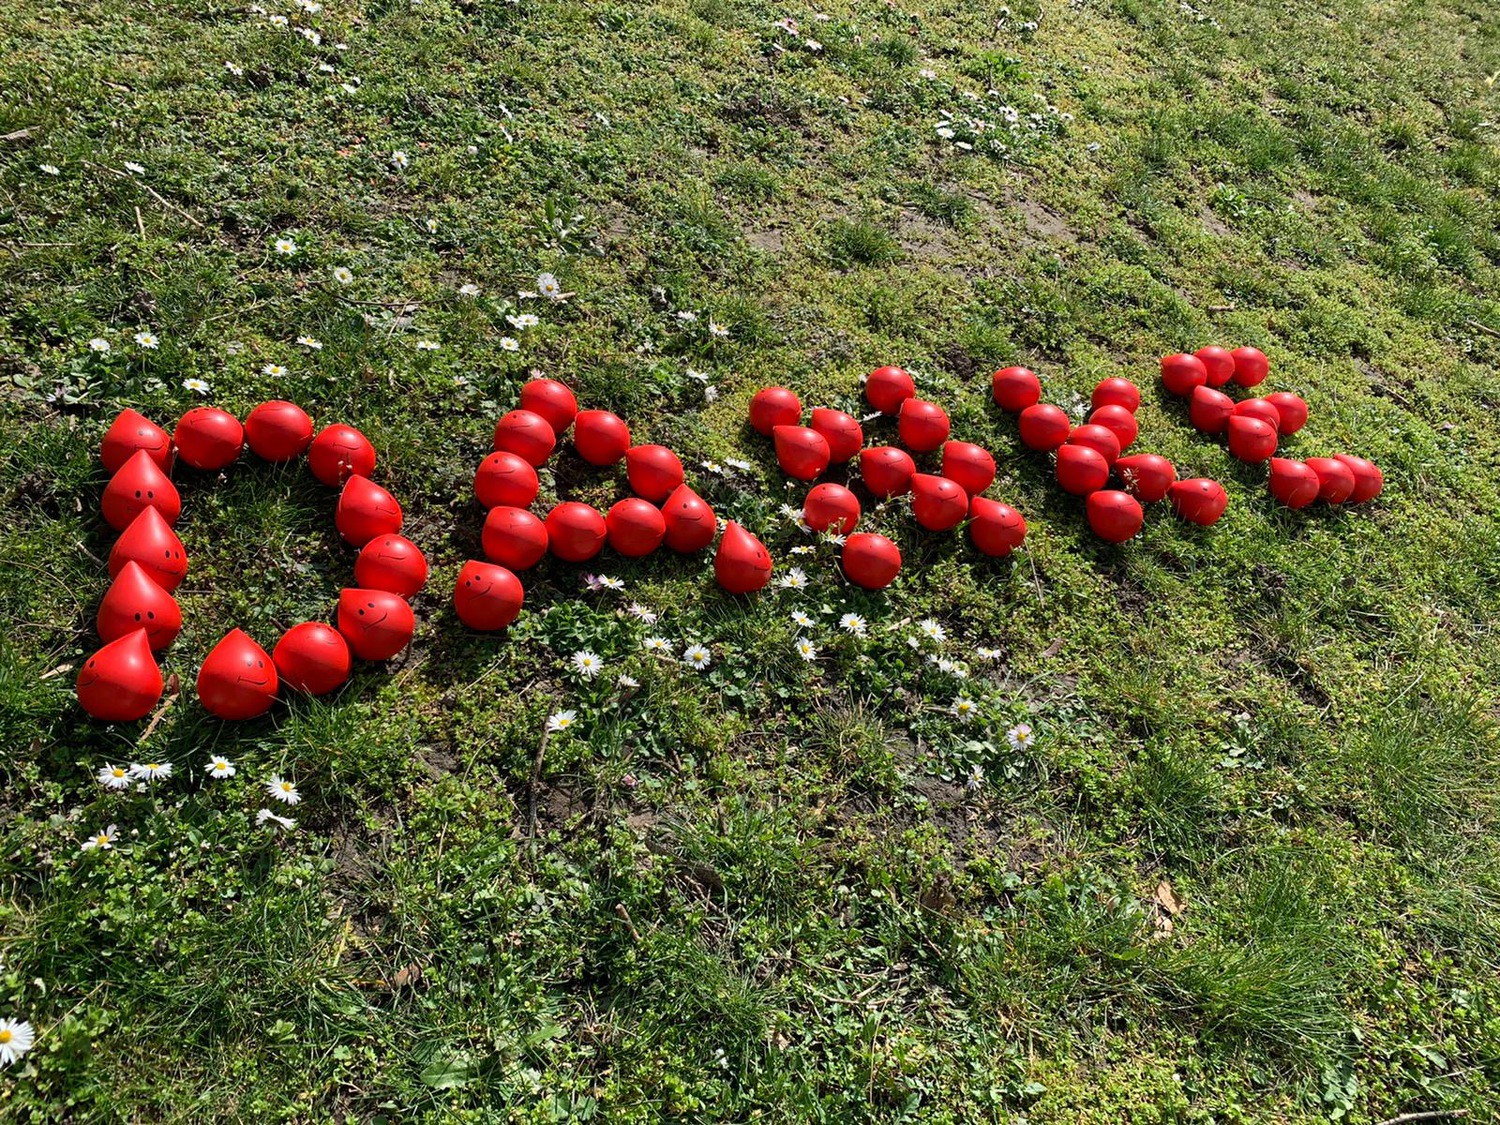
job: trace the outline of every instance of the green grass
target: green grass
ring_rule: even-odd
[[[0,739],[0,1017],[32,1020],[38,1047],[0,1075],[0,1119],[24,1121],[478,1121],[1370,1122],[1444,1109],[1494,1121],[1500,1077],[1497,680],[1500,675],[1500,397],[1498,25],[1475,0],[1321,7],[1130,0],[1038,6],[844,5],[816,11],[718,0],[642,4],[326,2],[318,12],[267,4],[319,43],[237,5],[26,0],[0,10]],[[240,414],[271,396],[364,429],[433,569],[411,650],[325,701],[291,699],[256,723],[219,724],[192,697],[197,663],[235,625],[269,647],[286,626],[328,616],[353,560],[332,529],[333,496],[300,468],[241,461],[219,480],[183,471],[186,629],[163,661],[185,690],[153,731],[87,722],[70,691],[106,583],[97,438],[125,404],[167,423],[204,398]],[[480,551],[470,476],[530,370],[551,374],[681,453],[700,492],[809,576],[808,588],[734,600],[716,591],[703,557],[600,561],[626,592],[586,592],[578,568],[548,562],[526,575],[527,612],[504,638],[465,633],[447,601],[458,567]],[[802,501],[743,417],[755,388],[781,381],[815,404],[860,411],[859,375],[898,362],[1001,464],[993,494],[1023,511],[1032,531],[1012,561],[984,561],[958,536],[921,535],[899,503],[866,511],[907,560],[888,594],[856,592],[779,510]],[[989,400],[988,373],[1016,362],[1040,371],[1050,400],[1073,408],[1108,374],[1143,386],[1140,448],[1226,484],[1229,513],[1207,532],[1156,510],[1130,545],[1104,546]],[[1386,494],[1365,509],[1285,511],[1158,387],[1156,357],[1213,342],[1257,345],[1313,412],[1291,455],[1360,451],[1385,468]],[[543,475],[542,507],[565,497],[608,506],[625,483],[562,452]],[[177,770],[149,792],[106,793],[94,772],[151,754]],[[272,772],[301,787],[290,834],[254,825]],[[566,708],[580,720],[536,759],[547,715]],[[579,648],[602,655],[607,673],[583,682],[567,662]],[[692,641],[713,650],[702,674],[674,659]],[[81,854],[82,839],[113,823],[115,849]],[[235,760],[233,780],[203,777],[208,752]],[[521,298],[555,273],[568,300]],[[960,695],[980,704],[971,726],[950,713]],[[907,642],[929,617],[946,640]]]

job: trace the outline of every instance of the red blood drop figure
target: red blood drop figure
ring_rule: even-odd
[[[1180,397],[1184,397],[1192,393],[1194,387],[1206,385],[1207,373],[1204,363],[1194,355],[1179,353],[1161,358],[1161,375],[1163,383],[1169,392]]]
[[[872,371],[866,379],[864,392],[867,401],[877,410],[886,415],[893,416],[898,414],[904,401],[915,395],[914,379],[903,369],[893,366],[883,366]]]
[[[605,521],[609,547],[625,557],[638,558],[649,554],[660,546],[666,534],[667,525],[663,513],[653,505],[637,497],[629,497],[613,505],[606,514]]]
[[[950,431],[950,421],[945,411],[937,404],[911,397],[902,403],[898,424],[898,433],[902,443],[915,452],[929,452],[937,449],[948,439]]]
[[[540,485],[538,476],[534,468],[519,455],[505,451],[489,454],[481,463],[475,474],[474,485],[475,495],[481,506],[487,509],[499,506],[527,507],[537,498]]]
[[[1199,349],[1194,355],[1203,364],[1207,375],[1206,385],[1211,388],[1217,388],[1226,384],[1232,379],[1235,368],[1233,356],[1225,349],[1218,346],[1210,346]]]
[[[993,456],[981,446],[966,442],[948,441],[943,444],[941,464],[941,475],[957,483],[971,496],[981,493],[993,483],[996,475],[996,466]]]
[[[1306,464],[1317,476],[1320,483],[1318,498],[1329,504],[1340,504],[1346,502],[1352,496],[1356,481],[1353,473],[1348,465],[1334,458],[1307,458]]]
[[[238,459],[244,443],[244,428],[236,417],[221,409],[208,406],[200,406],[189,410],[182,415],[174,428],[173,439],[180,459],[192,468],[204,471],[220,471]]]
[[[1102,425],[1087,423],[1075,428],[1070,434],[1065,445],[1080,445],[1095,449],[1104,457],[1108,465],[1113,465],[1121,454],[1121,444],[1112,429]]]
[[[1269,490],[1273,496],[1289,508],[1298,509],[1305,507],[1317,499],[1320,488],[1320,483],[1316,473],[1306,465],[1299,461],[1281,458],[1272,458],[1270,463],[1269,480]]]
[[[374,662],[388,660],[408,645],[416,628],[413,612],[405,600],[387,591],[358,588],[346,588],[340,591],[336,625],[358,659]]]
[[[1060,486],[1071,495],[1085,495],[1104,487],[1109,477],[1109,463],[1103,454],[1093,447],[1080,444],[1068,444],[1060,447],[1057,452],[1056,477]]]
[[[581,457],[590,464],[601,467],[615,464],[625,456],[631,442],[629,427],[619,417],[609,411],[599,410],[584,410],[575,416],[573,441],[575,448]]]
[[[717,519],[711,507],[686,484],[673,491],[661,509],[665,524],[665,544],[677,553],[691,553],[701,550],[711,543],[717,530]]]
[[[80,704],[91,717],[109,722],[128,722],[143,718],[151,712],[161,697],[164,685],[161,673],[152,655],[146,629],[138,629],[105,645],[86,660],[77,677],[76,692]]]
[[[399,533],[404,521],[401,506],[388,491],[363,476],[350,476],[341,492],[335,513],[335,526],[343,538],[356,547],[361,547],[378,536]]]
[[[247,417],[244,424],[245,435],[251,451],[264,460],[275,463],[290,461],[308,449],[313,439],[313,424],[309,416],[298,406],[285,400],[272,400],[256,406]]]
[[[563,502],[552,508],[546,519],[549,548],[556,557],[569,562],[582,562],[592,558],[602,550],[607,537],[607,526],[604,516],[591,506],[580,502]]]
[[[725,530],[714,559],[715,579],[721,587],[733,594],[747,594],[761,589],[769,582],[772,571],[772,560],[761,541],[735,522],[730,522]]]
[[[1234,412],[1235,401],[1222,392],[1204,386],[1193,389],[1189,406],[1189,419],[1194,428],[1206,434],[1220,434],[1226,427]]]
[[[1168,459],[1155,454],[1139,454],[1120,458],[1113,467],[1121,479],[1126,490],[1143,502],[1153,503],[1162,500],[1176,479],[1175,467]]]
[[[682,463],[673,451],[661,445],[642,445],[630,448],[626,454],[627,475],[630,486],[638,495],[655,504],[660,504],[678,487],[684,483],[685,476]]]
[[[830,451],[826,439],[820,434],[808,427],[789,425],[781,425],[774,428],[773,436],[778,462],[783,471],[794,478],[810,482],[827,469],[830,459]]]
[[[954,528],[966,518],[969,510],[969,496],[959,484],[947,478],[930,474],[918,473],[913,475],[911,485],[913,515],[919,524],[930,531],[941,532]]]
[[[1227,505],[1227,493],[1216,481],[1206,478],[1192,478],[1174,483],[1168,492],[1173,508],[1181,518],[1202,526],[1212,525],[1221,517]]]
[[[916,471],[915,462],[905,451],[889,446],[880,446],[863,450],[860,455],[860,473],[865,485],[873,495],[880,499],[887,499],[893,496],[903,495],[909,491],[911,477]]]
[[[1334,458],[1349,468],[1354,477],[1355,485],[1346,502],[1351,503],[1362,503],[1377,497],[1383,489],[1383,473],[1372,461],[1352,455],[1338,454]]]
[[[364,434],[356,428],[341,424],[335,424],[324,428],[314,439],[308,450],[309,468],[316,479],[328,487],[341,487],[350,476],[370,477],[374,470],[377,462],[377,454],[374,446]]]
[[[1021,440],[1028,448],[1041,452],[1048,452],[1056,449],[1065,442],[1072,428],[1072,421],[1064,410],[1052,404],[1036,404],[1022,411],[1018,420],[1018,427]]]
[[[1236,403],[1234,409],[1234,415],[1256,418],[1264,422],[1280,433],[1281,415],[1275,406],[1262,398],[1251,398]]]
[[[472,560],[465,563],[457,578],[453,596],[454,609],[461,622],[471,629],[488,632],[506,628],[518,617],[524,601],[524,589],[518,578],[506,568],[490,563]]]
[[[102,600],[97,614],[97,630],[104,641],[112,641],[141,629],[145,629],[152,652],[168,647],[182,629],[181,610],[172,595],[151,579],[139,563],[128,561],[114,580]]]
[[[1284,436],[1289,436],[1298,432],[1307,422],[1309,411],[1307,403],[1298,395],[1285,391],[1268,394],[1264,400],[1272,405],[1280,416],[1279,432]]]
[[[831,463],[843,464],[860,452],[864,438],[862,428],[858,420],[843,411],[822,407],[813,409],[810,420],[810,427],[822,435],[829,445]]]
[[[767,386],[758,391],[751,400],[748,411],[750,426],[764,436],[770,436],[776,427],[782,425],[799,426],[801,419],[802,405],[797,395],[789,389],[779,386]]]
[[[546,554],[548,547],[548,531],[543,521],[529,511],[516,507],[500,506],[492,509],[486,516],[481,537],[483,551],[487,558],[514,571],[526,570],[535,565]]]
[[[858,533],[849,536],[842,549],[842,566],[847,579],[866,590],[877,590],[887,588],[900,571],[902,559],[899,549],[893,541],[883,535],[868,533]]]
[[[304,622],[288,629],[273,648],[272,659],[281,683],[292,689],[314,695],[328,694],[343,685],[349,678],[352,662],[349,646],[343,635],[329,625],[319,622]]]
[[[849,489],[835,483],[822,483],[811,489],[805,499],[803,509],[803,521],[816,532],[831,531],[836,534],[849,534],[857,525],[861,515],[861,507],[857,498]]]
[[[172,460],[172,441],[164,429],[133,409],[125,408],[119,412],[102,438],[100,449],[101,460],[106,471],[113,474],[137,451],[146,451],[162,472],[170,471]]]
[[[1258,385],[1266,379],[1269,369],[1268,359],[1261,351],[1253,347],[1243,346],[1233,350],[1231,354],[1234,365],[1233,381],[1239,386],[1247,388]]]
[[[1096,535],[1112,543],[1123,543],[1135,536],[1140,530],[1144,521],[1144,512],[1139,502],[1126,492],[1115,490],[1102,490],[1091,493],[1086,500],[1086,515],[1090,526]]]
[[[1139,434],[1139,426],[1131,412],[1122,406],[1112,404],[1099,407],[1093,410],[1088,419],[1088,424],[1103,426],[1114,433],[1122,452],[1135,442]]]
[[[493,450],[511,452],[521,457],[534,467],[542,466],[551,454],[556,444],[556,436],[552,428],[542,416],[531,411],[518,409],[508,412],[497,423],[493,438]]]
[[[109,554],[108,567],[111,577],[117,577],[129,561],[138,563],[150,579],[169,592],[175,591],[186,576],[188,565],[186,553],[181,540],[153,506],[142,511],[117,539]]]
[[[997,405],[1007,412],[1018,413],[1040,402],[1041,389],[1039,378],[1030,370],[1019,365],[997,370],[992,376],[992,396]]]
[[[1228,426],[1228,445],[1231,455],[1246,463],[1261,463],[1273,456],[1277,448],[1277,434],[1275,428],[1260,419],[1243,415],[1236,415],[1230,418]]]
[[[1091,397],[1091,405],[1095,410],[1108,406],[1118,406],[1133,414],[1139,407],[1141,399],[1140,391],[1136,384],[1128,379],[1117,377],[1104,379],[1096,385]]]
[[[527,382],[520,390],[518,404],[521,409],[537,414],[547,422],[556,436],[561,437],[572,424],[578,412],[578,403],[572,391],[559,381],[548,378],[537,378]]]
[[[175,487],[146,451],[141,450],[131,455],[106,485],[101,500],[101,508],[106,521],[117,531],[123,530],[146,508],[155,508],[169,525],[175,525],[181,511],[180,497]]]
[[[384,590],[409,599],[422,589],[428,577],[428,564],[422,551],[409,539],[401,535],[389,534],[376,537],[364,545],[355,561],[354,576],[359,587]]]
[[[224,636],[205,658],[197,677],[196,688],[201,703],[213,715],[224,720],[245,720],[264,714],[274,703],[279,685],[277,672],[271,656],[243,631],[236,628]]]
[[[971,501],[969,531],[970,538],[976,548],[988,557],[1006,558],[1025,541],[1027,527],[1023,517],[1008,505],[976,495]]]

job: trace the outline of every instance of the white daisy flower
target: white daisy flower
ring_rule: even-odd
[[[268,21],[272,26],[281,27],[285,27],[289,25],[289,21],[286,16],[278,14],[273,14],[268,17]]]
[[[272,775],[270,779],[265,783],[264,787],[268,795],[273,799],[289,805],[294,805],[300,802],[301,798],[299,791],[295,785],[277,775]]]
[[[436,233],[439,227],[439,221],[435,218],[427,218],[424,224],[429,233]]]
[[[689,310],[680,310],[675,315],[677,320],[684,323],[689,323],[696,322],[698,318],[697,313]],[[699,377],[698,373],[689,370],[688,374],[692,377]]]
[[[230,74],[237,77],[243,76],[243,68],[230,61],[224,61],[224,69]]]
[[[210,778],[221,779],[235,776],[236,768],[230,760],[221,756],[212,756],[204,767]]]
[[[562,297],[563,291],[558,279],[551,273],[543,273],[538,276],[536,284],[538,292],[543,296],[556,301]]]
[[[779,579],[779,583],[782,587],[792,589],[804,589],[807,584],[807,577],[801,568],[793,567]]]
[[[839,626],[848,632],[856,636],[865,636],[867,629],[866,620],[861,616],[852,612],[843,614],[839,621]]]
[[[153,350],[159,347],[159,339],[152,333],[146,330],[142,330],[134,334],[133,339],[138,346],[145,349]]]
[[[791,613],[791,620],[793,624],[801,628],[810,628],[814,626],[814,621],[812,617],[804,611],[799,610]]]
[[[683,661],[697,671],[702,671],[709,667],[711,660],[711,655],[708,648],[700,644],[694,644],[688,645],[683,654]]]
[[[664,638],[657,636],[647,637],[643,642],[643,647],[646,651],[654,653],[664,653],[670,650],[669,642]]]
[[[301,346],[314,350],[322,350],[323,346],[322,342],[308,335],[299,335],[296,339],[296,343]]]
[[[971,699],[960,697],[954,700],[952,707],[952,714],[965,724],[972,722],[977,715],[977,706]]]
[[[182,385],[185,389],[192,391],[201,395],[205,395],[209,393],[211,389],[209,383],[199,378],[191,377],[183,380]]]
[[[112,349],[107,339],[96,337],[89,340],[88,345],[91,350],[97,353],[106,354]]]
[[[518,351],[520,347],[519,342],[515,339],[509,336],[500,338],[499,345],[502,349],[510,352],[514,352]]]
[[[283,236],[274,240],[273,247],[276,254],[283,256],[291,256],[296,254],[298,250],[297,244],[294,239],[288,236]]]
[[[81,851],[100,850],[110,850],[118,834],[117,825],[111,824],[104,831],[94,834],[81,845]]]
[[[795,643],[795,649],[798,655],[806,661],[810,662],[816,659],[818,650],[814,644],[806,637],[799,637]]]
[[[726,327],[716,322],[711,320],[709,326],[709,332],[711,336],[718,338],[728,338],[730,334],[730,330]]]
[[[127,767],[116,765],[107,765],[100,768],[96,776],[100,784],[106,788],[116,790],[128,788],[132,780],[130,772]]]
[[[332,271],[332,276],[337,283],[345,285],[352,283],[354,276],[351,270],[346,267],[335,267]]]
[[[128,171],[135,174],[143,174],[146,170],[143,165],[133,161],[123,161],[123,167]]]
[[[56,176],[60,174],[60,170],[57,166],[47,163],[43,163],[39,166],[41,171],[49,175]]]
[[[576,671],[586,679],[593,679],[602,669],[603,663],[599,656],[590,650],[581,650],[574,653],[571,658],[571,662]]]
[[[481,291],[479,286],[474,283],[466,283],[458,288],[458,293],[462,296],[472,298],[477,297]]]
[[[942,643],[946,638],[946,633],[943,627],[933,619],[925,619],[918,624],[919,633],[927,639],[937,643]]]
[[[639,681],[629,675],[623,674],[616,681],[618,687],[625,689],[634,689],[640,686]]]
[[[985,779],[981,768],[976,762],[971,768],[965,779],[965,786],[968,791],[975,792],[982,788]]]
[[[6,1018],[0,1020],[0,1067],[10,1066],[32,1049],[35,1039],[34,1027],[28,1022]]]
[[[436,342],[428,339],[418,340],[415,346],[417,350],[429,352],[439,350],[440,345]]]
[[[658,619],[658,614],[651,610],[647,607],[638,603],[633,603],[627,607],[627,612],[632,616],[648,624],[655,623]]]
[[[170,777],[173,771],[173,767],[170,763],[160,762],[148,762],[146,763],[132,763],[129,768],[131,774],[135,779],[154,783],[159,780],[165,780]]]
[[[974,650],[976,657],[986,660],[995,661],[1000,660],[1003,654],[1001,650],[994,648],[979,646]]]
[[[285,817],[275,814],[270,808],[261,808],[256,815],[256,825],[263,825],[272,823],[287,831],[293,830],[298,822],[294,819]]]
[[[538,326],[539,318],[534,314],[522,313],[514,315],[509,315],[504,319],[516,329],[523,330]]]
[[[269,377],[278,378],[285,377],[288,373],[288,368],[282,365],[273,363],[262,366],[262,374]]]
[[[704,388],[704,399],[706,403],[713,403],[717,398],[719,394],[717,387],[711,385]]]
[[[625,590],[625,581],[611,576],[599,575],[598,581],[601,588],[617,592]]]
[[[742,460],[726,458],[724,463],[737,471],[749,471],[753,466],[748,462]]]
[[[1027,748],[1034,742],[1035,738],[1031,725],[1023,722],[1016,725],[1007,731],[1007,740],[1012,749],[1019,751]]]
[[[397,170],[404,170],[409,166],[410,160],[406,152],[401,150],[392,151],[390,158],[390,162]]]
[[[321,45],[321,35],[313,29],[303,27],[297,29],[297,33],[314,45]]]
[[[550,733],[556,733],[564,731],[574,724],[577,718],[576,710],[564,710],[553,714],[547,719],[546,730]]]

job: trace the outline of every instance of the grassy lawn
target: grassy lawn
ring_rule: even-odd
[[[36,1048],[0,1073],[0,1119],[19,1121],[470,1121],[1374,1122],[1415,1111],[1500,1120],[1500,691],[1500,230],[1500,22],[1481,0],[1283,5],[1235,0],[833,4],[824,10],[716,0],[610,3],[480,0],[12,1],[0,10],[0,1013],[35,1024]],[[354,558],[332,529],[334,497],[305,471],[244,458],[220,477],[182,470],[185,630],[163,660],[183,691],[156,726],[89,722],[71,691],[107,581],[98,438],[123,405],[165,424],[202,401],[237,413],[278,396],[365,431],[433,569],[411,649],[325,700],[291,699],[251,723],[212,720],[191,691],[198,663],[231,626],[269,646],[294,622],[327,619]],[[472,471],[533,370],[681,453],[696,489],[808,582],[735,599],[714,587],[708,555],[599,560],[625,590],[589,590],[578,567],[549,560],[525,575],[527,611],[504,636],[464,631],[449,602],[456,572],[481,550]],[[889,592],[861,593],[783,510],[804,496],[744,420],[750,394],[770,381],[858,415],[862,373],[900,363],[1001,466],[992,494],[1021,510],[1032,530],[1011,560],[986,560],[959,534],[922,534],[901,502],[866,510],[907,561]],[[989,373],[1012,362],[1036,368],[1050,400],[1072,409],[1111,374],[1143,386],[1139,445],[1229,490],[1225,519],[1200,529],[1155,506],[1137,540],[1105,545],[989,398]],[[1366,507],[1286,510],[1159,386],[1156,357],[1213,343],[1257,345],[1312,411],[1289,456],[1363,453],[1385,469],[1386,493]],[[605,507],[626,493],[623,471],[595,471],[565,448],[544,471],[540,509],[564,497]],[[171,778],[116,793],[95,780],[103,765],[171,762]],[[292,831],[255,822],[272,774],[299,786]],[[566,709],[578,723],[543,740],[548,716]],[[570,662],[584,649],[605,662],[588,680]],[[234,778],[206,776],[210,753],[233,760]],[[701,672],[679,658],[695,642],[712,653]],[[113,823],[113,849],[80,850]],[[568,296],[535,294],[550,273]]]

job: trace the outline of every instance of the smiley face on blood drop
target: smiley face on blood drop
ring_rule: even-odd
[[[406,647],[414,634],[415,620],[411,608],[403,598],[384,590],[361,588],[345,588],[340,594],[336,624],[357,658],[368,661],[386,661]]]

